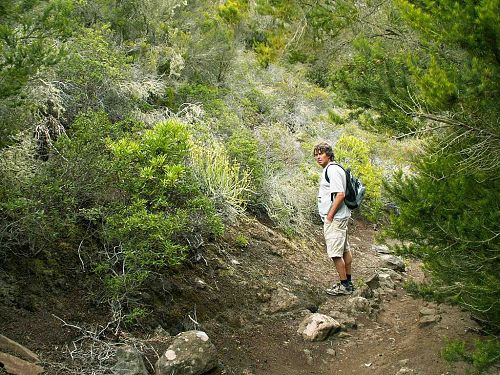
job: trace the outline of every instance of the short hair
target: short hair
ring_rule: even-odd
[[[318,154],[325,153],[330,159],[332,162],[334,159],[334,153],[331,145],[326,142],[321,142],[315,146],[313,152],[313,156],[315,156]]]

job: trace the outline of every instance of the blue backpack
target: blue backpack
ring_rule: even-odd
[[[354,209],[359,207],[364,197],[365,192],[365,188],[361,181],[356,177],[352,175],[350,169],[344,169],[340,164],[334,163],[343,169],[346,175],[346,190],[345,195],[344,202],[349,209]],[[330,183],[330,181],[327,173],[328,167],[333,164],[329,164],[325,170],[325,178],[328,183]],[[332,202],[333,200],[333,193],[332,195]]]

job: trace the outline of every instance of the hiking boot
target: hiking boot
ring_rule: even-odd
[[[329,295],[333,296],[344,295],[349,295],[352,293],[352,289],[350,287],[346,287],[340,283],[335,285],[331,287],[333,288],[326,289],[326,293]]]

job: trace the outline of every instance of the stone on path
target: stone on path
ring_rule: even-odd
[[[379,276],[379,284],[381,288],[386,289],[391,289],[391,290],[395,289],[395,284],[390,275],[391,274],[385,273],[380,273]]]
[[[371,304],[369,300],[363,297],[354,297],[349,299],[347,304],[348,304],[349,311],[353,313],[371,313],[372,309]]]
[[[386,264],[388,267],[396,271],[401,271],[401,272],[405,271],[406,267],[402,259],[396,256],[392,255],[382,254],[380,257]]]
[[[324,341],[330,334],[340,331],[341,324],[331,317],[323,314],[318,313],[314,313],[305,318],[300,324],[297,333],[301,335],[305,341]]]
[[[339,311],[335,311],[330,311],[328,315],[337,321],[341,326],[341,330],[346,331],[344,330],[351,329],[356,329],[357,327],[356,319],[346,314]]]
[[[301,302],[298,297],[289,291],[283,288],[278,288],[272,293],[271,298],[265,312],[272,314],[280,312],[284,312],[299,308],[301,306]]]
[[[213,369],[218,365],[216,349],[206,333],[201,331],[194,330],[181,333],[175,337],[173,342],[157,362],[155,366],[156,375],[201,375]]]
[[[378,289],[380,286],[379,277],[378,273],[375,273],[367,279],[366,283],[369,287],[371,290]]]
[[[377,245],[373,244],[372,246],[372,250],[373,250],[380,254],[390,254],[392,253],[388,247],[389,246],[383,245]]]
[[[441,316],[437,315],[423,315],[419,320],[419,327],[424,327],[438,322],[441,320]]]
[[[436,309],[424,306],[419,309],[419,313],[421,316],[430,315],[436,315],[437,313]]]

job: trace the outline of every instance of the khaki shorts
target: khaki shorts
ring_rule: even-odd
[[[334,220],[330,222],[325,221],[324,226],[324,234],[327,250],[328,256],[332,258],[338,257],[342,257],[344,253],[350,250],[348,239],[347,228],[349,218],[339,220]]]

